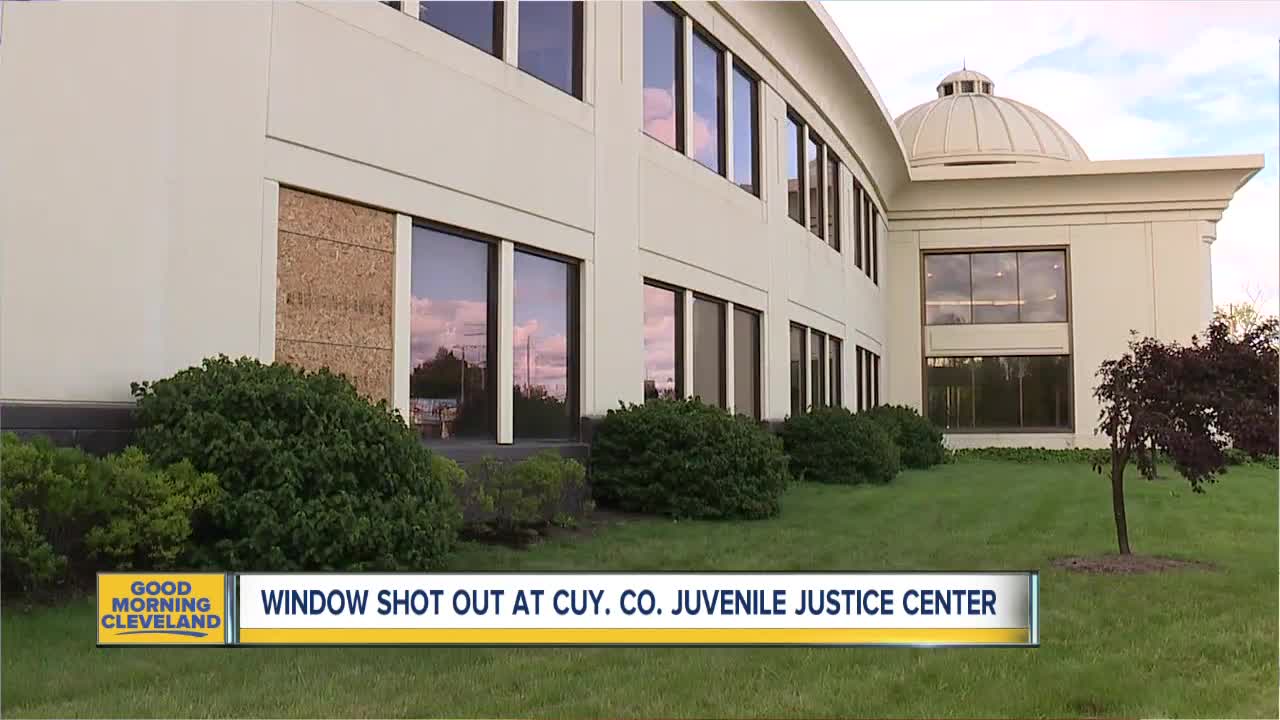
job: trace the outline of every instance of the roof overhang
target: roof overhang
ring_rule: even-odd
[[[1203,219],[1217,220],[1235,193],[1264,166],[1262,154],[1133,160],[1053,162],[1020,164],[912,167],[911,181],[891,198],[887,218],[892,221],[1022,215],[1055,215],[1174,211],[1193,211]]]

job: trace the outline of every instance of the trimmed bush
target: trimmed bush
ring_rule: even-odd
[[[1024,463],[1083,463],[1110,466],[1110,451],[1106,449],[1074,448],[1070,449],[1054,449],[1023,447],[988,447],[986,448],[967,448],[950,451],[949,456],[950,461],[959,461],[967,459],[993,460]]]
[[[855,414],[842,407],[819,407],[805,414],[790,417],[784,424],[781,435],[793,474],[803,480],[837,484],[888,483],[898,474],[900,463],[899,452],[887,431],[869,417]]]
[[[468,531],[474,535],[531,538],[550,525],[573,527],[591,511],[593,504],[586,490],[586,470],[581,464],[550,450],[516,462],[505,463],[487,457],[463,473],[464,479],[460,487],[460,494],[470,506],[475,508],[476,520],[468,523]]]
[[[426,570],[439,567],[453,547],[461,518],[447,478],[397,412],[361,398],[349,381],[328,371],[306,372],[284,364],[266,365],[249,357],[233,361],[221,355],[158,382],[134,384],[138,444],[161,463],[188,458],[197,469],[216,473],[227,495],[197,532],[204,562],[223,569],[289,571],[312,570]]]
[[[881,405],[866,411],[867,416],[886,430],[892,440],[899,450],[902,465],[909,468],[927,468],[944,462],[946,455],[943,439],[943,432],[913,408],[901,405]]]
[[[188,461],[161,470],[151,466],[142,450],[131,447],[119,454],[100,459],[73,448],[57,448],[41,437],[25,443],[9,432],[3,435],[3,463],[0,467],[0,527],[3,533],[2,564],[4,589],[45,596],[61,589],[89,588],[94,571],[171,568],[186,556],[192,531],[192,517],[216,502],[220,492],[215,476],[197,472]]]
[[[787,462],[779,440],[753,420],[692,400],[654,400],[641,405],[625,405],[609,412],[594,431],[590,465],[592,492],[599,503],[627,511],[654,513],[680,518],[707,519],[753,519],[774,516],[780,511],[780,498],[788,479]]]

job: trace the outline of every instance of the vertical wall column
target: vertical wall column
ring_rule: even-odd
[[[393,346],[392,405],[399,410],[406,422],[411,422],[409,410],[411,363],[410,355],[411,341],[411,318],[412,236],[413,226],[411,216],[399,214],[395,217],[394,246],[393,327]]]
[[[275,359],[276,329],[276,293],[278,261],[279,195],[280,191],[279,184],[271,179],[263,183],[262,212],[262,237],[260,279],[259,358],[263,363],[270,363]]]
[[[514,243],[504,240],[499,243],[497,304],[497,367],[493,377],[497,401],[497,443],[510,445],[513,441],[514,320]]]
[[[505,2],[503,6],[502,20],[503,24],[503,58],[507,64],[518,67],[518,2]]]
[[[735,324],[735,304],[726,300],[724,304],[724,346],[725,350],[724,375],[726,408],[732,415],[735,411],[735,365],[734,360]]]
[[[693,397],[693,375],[694,371],[693,356],[693,341],[694,337],[693,326],[694,298],[692,291],[686,290],[680,293],[684,321],[681,330],[683,335],[681,344],[682,348],[681,358],[678,359],[682,366],[682,375],[684,379],[684,397]]]

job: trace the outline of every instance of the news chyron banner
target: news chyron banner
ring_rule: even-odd
[[[192,643],[246,646],[296,645],[553,646],[819,646],[895,645],[912,646],[1038,646],[1038,575],[1034,572],[966,573],[640,573],[276,574],[99,576],[99,645]]]

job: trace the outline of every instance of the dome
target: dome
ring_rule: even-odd
[[[1088,160],[1086,153],[1070,134],[1053,119],[1031,106],[1006,98],[994,95],[994,84],[987,75],[965,69],[948,74],[937,85],[937,99],[915,107],[898,117],[896,121],[911,166],[996,164]]]

